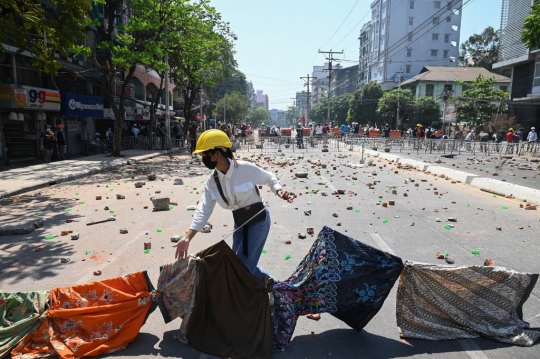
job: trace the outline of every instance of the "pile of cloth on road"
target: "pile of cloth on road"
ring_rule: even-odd
[[[530,346],[540,338],[540,332],[533,330],[523,321],[522,308],[538,278],[537,274],[519,273],[499,267],[456,267],[407,262],[398,257],[367,245],[325,226],[306,256],[287,280],[260,282],[252,275],[226,243],[222,241],[192,256],[161,267],[156,289],[152,285],[145,271],[86,284],[28,293],[0,293],[0,357],[7,355],[22,359],[56,356],[63,358],[93,356],[110,353],[123,349],[136,337],[149,315],[158,305],[166,323],[180,317],[182,321],[177,337],[182,341],[207,354],[231,358],[269,358],[272,352],[285,351],[292,338],[298,317],[310,314],[329,313],[359,332],[378,313],[398,278],[396,317],[401,336],[432,340],[484,337],[515,345]]]

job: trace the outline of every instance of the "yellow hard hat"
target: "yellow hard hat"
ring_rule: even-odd
[[[232,148],[232,144],[229,139],[227,135],[222,131],[217,129],[211,129],[202,133],[198,139],[196,145],[196,149],[192,154],[196,154],[219,147],[228,148]]]
[[[513,128],[510,128],[509,131],[514,131]]]

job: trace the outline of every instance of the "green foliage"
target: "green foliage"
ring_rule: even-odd
[[[340,124],[345,123],[347,119],[347,117],[349,110],[349,106],[350,102],[353,97],[353,94],[344,94],[335,98],[331,98],[331,116],[334,121]]]
[[[480,73],[475,81],[466,85],[467,89],[458,97],[453,97],[448,101],[457,103],[457,118],[458,122],[463,122],[470,126],[478,126],[486,124],[490,120],[493,113],[502,112],[506,112],[506,102],[510,98],[507,92],[491,87],[495,80],[494,78],[484,78]],[[462,81],[455,82],[465,85]]]
[[[378,117],[377,108],[379,99],[383,96],[383,90],[380,84],[373,82],[368,82],[362,89],[356,90],[350,101],[347,121],[349,123],[355,122],[361,124],[367,124],[375,122]]]
[[[85,29],[91,22],[90,18],[86,16],[91,8],[92,2],[88,0],[51,0],[45,1],[23,0],[0,0],[0,43],[16,47],[18,52],[28,51],[33,54],[32,63],[35,67],[50,73],[56,74],[60,66],[54,55],[56,53],[66,56],[69,51],[78,53],[89,54],[88,48],[81,45],[86,38]],[[0,53],[5,52],[5,48],[0,45]]]
[[[327,104],[327,97],[323,97],[320,102],[310,110],[309,117],[313,123],[314,122],[321,124],[327,123],[327,113],[328,109]]]
[[[302,116],[302,114],[299,107],[294,106],[290,106],[287,110],[284,115],[284,119],[288,126],[296,126],[297,123]]]
[[[432,122],[440,120],[441,114],[441,107],[438,101],[429,96],[427,97],[421,97],[415,100],[409,107],[409,119],[416,123],[420,123],[424,125],[430,125]]]
[[[268,124],[269,123],[271,119],[270,115],[268,111],[265,107],[256,107],[255,109],[251,110],[247,117],[247,122],[253,125],[258,125],[264,123]]]
[[[493,27],[489,26],[480,34],[474,34],[469,37],[469,39],[461,44],[460,49],[459,61],[461,66],[482,67],[492,72],[492,65],[499,61],[500,37],[500,30],[496,31]]]
[[[414,96],[410,90],[403,90],[395,89],[384,92],[378,103],[377,110],[378,115],[381,120],[390,124],[394,124],[396,119],[398,99],[398,95],[399,93],[400,112],[403,111],[403,113],[399,115],[402,117],[408,117],[411,112],[411,107],[414,103]]]
[[[540,46],[540,1],[535,0],[532,6],[531,10],[529,14],[525,19],[522,32],[520,38],[523,43],[530,49],[535,48]]]
[[[246,94],[237,92],[232,92],[227,94],[221,99],[217,102],[214,109],[216,117],[219,121],[223,121],[224,117],[223,109],[225,105],[225,119],[227,123],[234,122],[240,122],[246,116],[249,106],[250,102],[248,97]]]
[[[218,101],[224,97],[226,93],[235,92],[244,93],[250,95],[255,95],[250,93],[248,83],[244,74],[240,70],[236,69],[232,69],[227,76],[217,83],[213,88],[211,94],[214,101]]]

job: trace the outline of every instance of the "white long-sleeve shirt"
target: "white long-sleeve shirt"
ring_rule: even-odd
[[[197,206],[190,228],[194,230],[201,231],[206,224],[215,207],[216,201],[222,208],[234,210],[245,207],[254,203],[262,201],[262,197],[257,193],[256,185],[268,185],[274,194],[281,190],[280,182],[273,173],[264,170],[252,163],[244,161],[238,160],[238,167],[236,167],[233,161],[229,159],[230,167],[226,174],[216,169],[220,183],[229,206],[225,203],[220,194],[212,173],[205,182],[204,192]]]
[[[537,133],[534,131],[530,131],[527,137],[527,141],[532,142],[537,141]]]

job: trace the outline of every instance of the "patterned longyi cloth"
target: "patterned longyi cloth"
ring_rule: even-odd
[[[460,267],[426,264],[407,261],[400,277],[398,289],[396,311],[397,323],[402,337],[432,340],[485,337],[514,345],[531,346],[540,338],[540,332],[529,329],[529,325],[522,318],[522,308],[538,278],[538,274],[520,273],[499,267],[481,266]]]
[[[403,266],[402,259],[363,243],[325,226],[321,231],[308,253],[290,277],[285,282],[277,282],[273,288],[275,303],[272,319],[274,330],[273,351],[277,352],[285,350],[293,334],[298,316],[319,313],[329,313],[341,320],[354,329],[361,330],[375,315],[380,309],[398,277]]]

